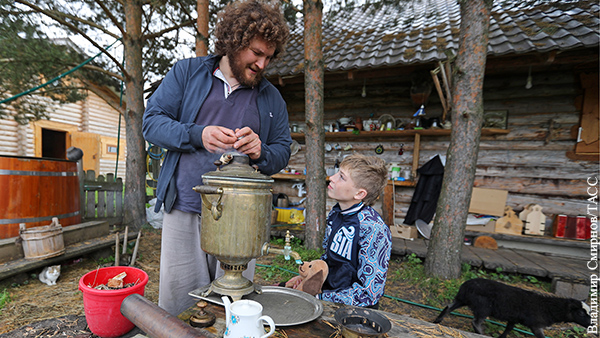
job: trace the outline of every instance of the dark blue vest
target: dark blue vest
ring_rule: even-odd
[[[334,291],[347,288],[355,282],[358,282],[358,262],[360,231],[360,224],[358,214],[364,205],[362,203],[353,206],[346,210],[342,211],[337,203],[334,207],[328,218],[327,222],[331,229],[326,245],[326,259],[329,269],[329,273],[322,289]]]
[[[258,88],[240,88],[234,91],[225,99],[224,92],[224,85],[221,80],[213,76],[213,82],[211,91],[200,109],[195,123],[199,125],[216,125],[234,130],[248,125],[257,135],[260,129],[260,122],[256,99]],[[177,191],[177,197],[173,208],[181,211],[193,213],[201,213],[201,198],[200,194],[192,190],[193,186],[202,185],[202,175],[208,172],[216,170],[214,162],[220,158],[221,154],[213,154],[202,148],[195,152],[182,154],[175,172]]]

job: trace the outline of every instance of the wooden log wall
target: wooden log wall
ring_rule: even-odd
[[[476,174],[475,187],[508,190],[507,204],[519,213],[527,204],[534,203],[541,205],[550,222],[556,214],[578,215],[586,213],[587,178],[598,173],[598,161],[571,160],[566,154],[574,149],[580,117],[582,89],[577,72],[572,69],[550,69],[533,71],[533,88],[525,89],[527,70],[522,69],[518,72],[498,72],[486,76],[484,84],[484,110],[508,110],[508,135],[482,136]],[[417,109],[410,97],[410,75],[407,71],[387,78],[380,72],[381,77],[350,80],[340,74],[327,76],[325,82],[325,125],[345,116],[355,118],[359,116],[364,120],[370,117],[378,118],[385,113],[408,123]],[[334,147],[338,144],[341,149],[325,152],[325,168],[332,168],[336,161],[353,152],[375,155],[374,149],[380,144],[385,148],[381,156],[389,163],[394,162],[407,169],[411,167],[414,148],[413,136],[399,139],[363,139],[353,143],[325,140]],[[304,121],[303,83],[289,83],[279,87],[288,105],[290,124],[297,124],[301,129]],[[450,136],[421,136],[419,167],[437,154],[445,156]],[[403,219],[408,210],[415,188],[396,187],[394,196],[395,202],[395,219]],[[434,87],[425,110],[428,117],[441,116],[443,110]],[[291,200],[297,202],[296,190],[290,188],[294,182],[276,180],[274,191],[288,194]],[[300,172],[304,170],[306,151],[304,145],[299,152],[290,159],[289,167]],[[366,97],[361,96],[363,85],[366,90]],[[334,202],[328,201],[328,211]],[[402,145],[403,155],[398,154]]]

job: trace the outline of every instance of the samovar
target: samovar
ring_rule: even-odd
[[[254,291],[261,293],[260,287],[241,275],[250,260],[272,252],[285,254],[287,259],[292,255],[298,264],[302,263],[299,255],[286,245],[285,250],[269,248],[270,227],[272,207],[272,178],[262,174],[257,169],[250,166],[248,156],[236,153],[224,153],[216,163],[217,170],[202,175],[203,184],[192,188],[201,195],[202,204],[201,247],[205,252],[214,256],[219,260],[224,274],[205,287],[199,289],[201,296],[206,297],[212,292],[222,295],[229,295],[235,300]]]

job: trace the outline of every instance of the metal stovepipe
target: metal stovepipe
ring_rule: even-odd
[[[173,337],[182,338],[209,338],[200,332],[186,323],[162,309],[139,294],[132,294],[123,300],[120,310],[123,315],[148,335],[154,338],[169,338]]]

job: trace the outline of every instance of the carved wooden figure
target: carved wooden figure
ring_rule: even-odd
[[[532,203],[527,205],[526,205],[524,209],[519,214],[519,219],[523,221],[524,222],[526,222],[527,216],[532,210],[531,211],[531,207],[535,204]]]
[[[510,206],[505,206],[504,212],[504,216],[496,221],[495,232],[508,234],[515,235],[521,235],[523,228],[523,222],[517,217],[515,213]]]
[[[543,207],[542,206],[535,204],[527,206],[529,210],[525,216],[525,219],[521,218],[525,223],[525,229],[524,233],[530,235],[538,235],[543,236],[545,232],[545,226],[546,216],[542,212]]]

